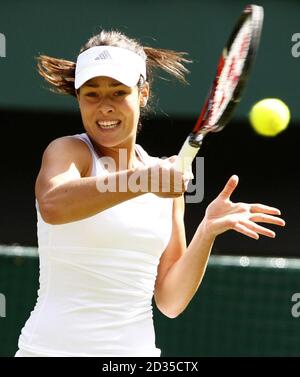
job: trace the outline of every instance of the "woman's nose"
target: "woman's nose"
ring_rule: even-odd
[[[109,114],[114,112],[114,106],[106,100],[102,100],[100,104],[99,105],[99,109],[104,115]]]

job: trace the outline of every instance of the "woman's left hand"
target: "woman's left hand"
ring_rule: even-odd
[[[214,201],[213,200],[207,208],[203,222],[205,230],[210,236],[214,237],[226,231],[231,229],[255,239],[259,239],[259,234],[273,238],[275,237],[275,232],[256,223],[266,223],[284,226],[285,224],[284,220],[277,216],[281,214],[279,209],[261,204],[251,204],[239,202],[235,203],[230,200],[230,197],[238,185],[238,177],[234,174],[228,181],[222,191]]]

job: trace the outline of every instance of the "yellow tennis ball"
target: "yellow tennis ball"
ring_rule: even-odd
[[[275,136],[284,130],[285,130],[289,123],[290,119],[290,111],[288,107],[284,102],[279,99],[273,98],[268,98],[260,101],[255,104],[252,108],[249,114],[250,121],[252,126],[257,133],[261,135],[270,137]]]

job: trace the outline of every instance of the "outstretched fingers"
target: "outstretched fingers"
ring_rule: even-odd
[[[230,199],[230,197],[237,186],[238,184],[239,179],[237,175],[234,175],[230,177],[230,178],[227,182],[225,186],[221,192],[219,196],[220,196],[224,199]]]
[[[285,226],[285,221],[282,219],[278,217],[263,213],[256,213],[250,216],[250,220],[255,222],[259,222],[272,224],[280,226]]]
[[[257,222],[262,222],[282,226],[286,225],[283,219],[274,216],[263,214],[258,214],[253,216],[249,219],[240,220],[237,224],[234,225],[233,229],[245,235],[255,239],[259,239],[259,234],[266,236],[266,237],[275,238],[276,234],[275,232],[271,230],[256,223]]]
[[[281,214],[280,210],[274,207],[269,206],[257,203],[255,203],[250,205],[250,211],[254,213],[264,213],[274,215],[281,215]]]
[[[254,231],[253,231],[246,226],[241,223],[237,223],[233,228],[233,230],[234,230],[247,236],[257,240],[258,238],[259,240],[259,235]]]
[[[255,223],[255,222],[248,220],[243,220],[245,221],[241,221],[241,224],[254,232],[271,238],[275,238],[276,235],[275,232],[269,229]]]

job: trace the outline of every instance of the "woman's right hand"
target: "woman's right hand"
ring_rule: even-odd
[[[147,167],[148,179],[148,191],[160,197],[165,198],[173,198],[180,197],[187,189],[189,181],[194,177],[191,170],[189,172],[185,173],[180,172],[175,169],[175,163],[178,156],[173,156],[166,159],[159,159],[156,163],[151,166]]]

